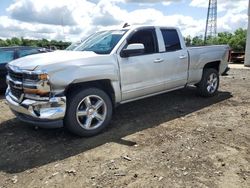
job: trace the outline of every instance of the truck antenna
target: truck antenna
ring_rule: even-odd
[[[125,28],[131,25],[127,24],[129,23],[125,23],[123,26],[123,28]]]

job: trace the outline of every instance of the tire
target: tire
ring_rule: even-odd
[[[218,91],[219,83],[220,80],[218,71],[216,69],[210,68],[208,69],[204,69],[201,81],[197,84],[197,87],[199,95],[203,97],[211,97],[216,95]]]
[[[86,88],[88,89],[74,91],[68,96],[66,114],[64,120],[64,126],[71,132],[77,135],[86,137],[93,136],[101,132],[109,123],[111,119],[112,115],[112,103],[110,98],[105,92],[100,89],[96,88]]]

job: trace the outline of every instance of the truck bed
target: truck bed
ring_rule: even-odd
[[[216,62],[220,64],[219,67],[219,73],[222,74],[225,70],[227,68],[227,64],[229,52],[229,46],[227,45],[209,45],[211,46],[207,46],[187,47],[187,48],[189,55],[189,74],[188,83],[194,83],[200,80],[202,74],[203,66],[205,63],[210,62]]]

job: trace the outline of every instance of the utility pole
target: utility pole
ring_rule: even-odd
[[[250,67],[250,0],[249,0],[248,13],[248,24],[247,37],[246,46],[245,57],[245,61],[244,65],[248,67]]]
[[[206,26],[204,40],[204,44],[206,44],[208,38],[211,37],[215,37],[217,34],[217,0],[209,0],[209,2],[207,16]]]

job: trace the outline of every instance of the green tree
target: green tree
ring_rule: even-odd
[[[220,32],[222,33],[218,33],[218,37],[217,38],[218,44],[229,44],[230,39],[233,37],[233,34],[228,32]]]
[[[234,34],[231,39],[230,39],[228,43],[233,50],[236,51],[245,51],[246,43],[247,30],[245,30],[241,28],[239,29],[237,29],[234,33]]]
[[[16,37],[14,37],[11,39],[13,44],[18,46],[22,45],[22,43],[20,39]]]
[[[193,38],[192,41],[192,45],[196,46],[200,46],[204,44],[204,42],[202,36],[197,36]]]
[[[4,46],[2,47],[8,46],[8,45],[5,40],[0,39],[0,47],[1,47]]]
[[[227,44],[235,51],[244,51],[245,49],[246,44],[246,40],[247,30],[240,28],[241,29],[237,29],[233,34],[228,32],[224,32],[218,33],[218,36],[213,38],[208,38],[206,44],[210,45],[215,44]]]
[[[228,44],[235,51],[245,51],[247,30],[245,29],[239,28],[241,29],[237,29],[234,33],[224,32],[218,33],[218,36],[213,38],[209,37],[207,40],[206,44],[208,45],[217,44]],[[28,46],[49,47],[55,47],[58,49],[64,49],[71,44],[68,42],[59,41],[53,40],[50,41],[46,39],[36,40],[22,38],[12,37],[14,38],[4,40],[0,38],[0,47],[3,46],[18,46],[22,45],[23,46]],[[190,36],[186,36],[188,37],[184,38],[187,46],[193,45],[195,46],[199,46],[204,45],[203,37],[201,36],[197,36],[193,38],[190,37]]]
[[[188,36],[184,38],[186,45],[189,46],[192,44],[192,40],[190,35],[188,35]]]
[[[206,43],[205,41],[206,45],[214,45],[218,44],[218,38],[217,37],[213,37],[209,36],[206,41]]]

